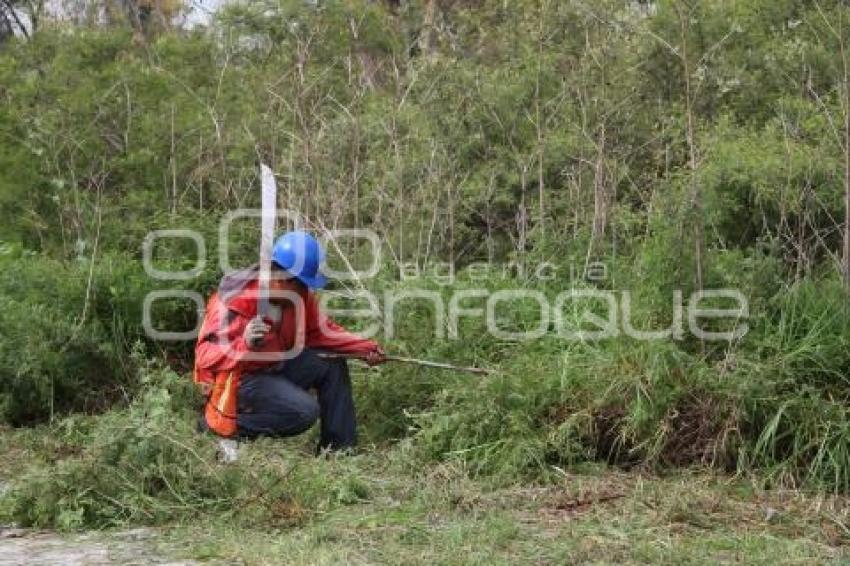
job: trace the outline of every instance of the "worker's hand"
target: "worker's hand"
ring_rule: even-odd
[[[266,334],[270,329],[270,326],[265,323],[259,315],[250,320],[245,329],[243,335],[245,342],[250,349],[255,349],[260,346]]]
[[[386,362],[386,354],[380,346],[377,346],[376,348],[367,353],[366,357],[364,358],[366,362],[369,366],[374,366]]]

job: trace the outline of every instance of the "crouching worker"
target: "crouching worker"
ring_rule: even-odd
[[[276,240],[272,253],[272,265],[267,305],[259,292],[259,270],[256,266],[224,277],[217,291],[210,297],[196,346],[194,379],[209,393],[200,425],[224,437],[293,436],[308,430],[318,420],[322,421],[319,449],[342,449],[352,447],[356,439],[356,421],[351,382],[346,362],[343,358],[330,359],[319,355],[321,351],[337,352],[362,358],[371,365],[384,362],[384,354],[377,343],[346,331],[321,312],[313,290],[323,288],[327,278],[318,270],[325,254],[313,236],[302,232],[289,232]]]

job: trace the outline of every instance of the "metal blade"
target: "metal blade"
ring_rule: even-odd
[[[267,316],[269,312],[269,286],[271,266],[271,257],[277,214],[277,187],[273,172],[267,165],[261,163],[262,192],[261,229],[259,287],[259,296],[258,313],[262,316]]]

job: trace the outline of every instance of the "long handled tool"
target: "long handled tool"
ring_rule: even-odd
[[[494,375],[496,371],[484,368],[466,367],[445,363],[392,355],[385,355],[386,361],[405,363],[426,367],[471,373],[482,375]],[[348,354],[328,352],[318,354],[320,357],[328,359],[362,359],[362,356],[355,354]]]

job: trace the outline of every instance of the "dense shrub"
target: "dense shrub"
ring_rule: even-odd
[[[0,379],[3,385],[0,395],[0,420],[15,424],[30,423],[72,410],[93,410],[106,408],[124,382],[120,377],[120,368],[108,334],[97,324],[80,325],[64,312],[59,312],[44,305],[27,305],[4,297],[0,302]]]
[[[129,358],[132,345],[142,339],[149,354],[165,353],[185,367],[189,360],[192,342],[164,343],[148,339],[142,324],[144,298],[148,292],[172,282],[159,282],[147,276],[138,260],[121,254],[98,257],[93,267],[88,259],[62,263],[39,254],[19,254],[0,258],[0,412],[0,421],[16,425],[34,423],[71,411],[101,411],[134,391],[137,385]],[[156,328],[184,330],[193,328],[198,314],[192,301],[157,302],[152,310],[152,325]],[[210,286],[208,278],[198,278],[185,287],[206,294]]]
[[[53,427],[48,435],[40,434],[31,450],[49,455],[15,477],[0,501],[0,516],[23,525],[66,529],[116,526],[128,524],[155,524],[204,515],[212,520],[271,528],[295,523],[335,505],[354,503],[368,497],[368,485],[349,472],[344,461],[314,459],[311,454],[290,454],[284,458],[271,444],[242,456],[237,464],[223,466],[217,463],[215,438],[198,435],[195,429],[197,398],[190,381],[157,364],[148,364],[138,353],[134,358],[141,387],[136,397],[127,409],[113,410],[93,420],[69,419]],[[53,453],[62,453],[57,462]]]
[[[3,260],[0,278],[0,371],[3,386],[0,390],[0,420],[16,424],[29,423],[71,410],[104,408],[126,381],[121,374],[118,352],[108,325],[91,316],[93,305],[87,303],[86,269],[64,265],[36,256]],[[89,316],[83,318],[86,308]]]
[[[568,343],[548,338],[513,348],[504,355],[500,376],[473,380],[446,380],[427,409],[418,411],[412,420],[418,452],[426,459],[460,459],[472,473],[498,476],[509,482],[519,475],[546,476],[557,466],[598,459],[626,467],[641,464],[655,467],[700,465],[744,472],[759,470],[779,482],[797,485],[801,483],[844,492],[850,487],[850,417],[846,385],[850,347],[850,314],[840,282],[805,282],[780,292],[769,301],[772,307],[753,316],[749,335],[719,354],[706,357],[684,351],[671,341],[638,342],[625,337],[591,344]]]

